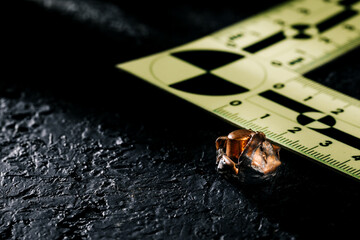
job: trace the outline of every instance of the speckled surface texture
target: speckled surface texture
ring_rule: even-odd
[[[233,131],[233,127],[203,111],[114,68],[114,64],[170,48],[196,39],[267,8],[278,1],[255,1],[245,7],[228,5],[189,5],[177,3],[165,5],[165,12],[153,4],[145,4],[139,9],[136,3],[123,5],[121,1],[17,0],[6,4],[1,10],[7,21],[2,29],[4,69],[0,84],[0,239],[283,239],[302,239],[317,236],[345,237],[357,232],[360,196],[359,183],[333,172],[305,159],[282,150],[282,169],[273,181],[257,185],[243,185],[230,182],[219,176],[215,170],[215,138]],[[312,79],[360,99],[360,48],[308,75]]]

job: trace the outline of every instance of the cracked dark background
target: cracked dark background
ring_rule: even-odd
[[[196,39],[264,10],[281,1],[254,1],[250,3],[190,4],[178,2],[159,5],[152,3],[124,3],[114,0],[18,0],[5,3],[1,10],[6,19],[1,30],[3,69],[0,88],[0,239],[237,239],[302,239],[312,237],[345,237],[357,234],[360,198],[358,182],[284,150],[280,153],[283,163],[281,172],[270,182],[252,185],[229,182],[215,172],[215,139],[232,131],[234,127],[195,107],[136,78],[114,68],[115,64],[167,49]],[[344,56],[308,74],[310,78],[359,99],[360,95],[360,49],[357,48]]]

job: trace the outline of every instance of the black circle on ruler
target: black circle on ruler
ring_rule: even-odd
[[[282,83],[276,83],[278,84],[274,84],[273,87],[276,89],[280,89],[284,87],[285,85]]]
[[[239,74],[228,74],[228,72],[232,72],[239,60],[246,58],[242,55],[225,51],[209,50],[188,50],[186,51],[175,52],[170,54],[171,57],[177,59],[173,67],[174,71],[178,71],[176,64],[182,64],[183,68],[189,69],[188,73],[193,70],[194,74],[190,74],[184,78],[178,79],[167,85],[178,90],[190,93],[205,95],[211,95],[215,96],[239,94],[249,91],[249,89],[241,83],[244,81],[254,81],[254,79],[243,79]]]
[[[309,128],[314,129],[324,129],[333,127],[336,123],[336,119],[331,116],[325,114],[321,112],[305,112],[298,115],[297,120],[300,124]]]
[[[235,106],[237,106],[241,104],[242,102],[238,100],[233,100],[235,101],[231,101],[230,104],[230,105]]]

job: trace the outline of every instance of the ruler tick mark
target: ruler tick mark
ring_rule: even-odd
[[[300,141],[298,140],[294,141],[289,145],[294,145]]]
[[[357,172],[357,169],[355,168],[350,168],[352,169],[348,171],[351,173],[353,173]]]
[[[351,160],[347,160],[337,165],[338,167],[341,166],[350,161]]]
[[[312,150],[318,147],[319,146],[315,146],[313,147],[308,149],[308,150]]]
[[[348,170],[348,168],[352,168],[350,166],[346,166],[341,168],[344,170]]]
[[[328,163],[330,164],[334,164],[332,163],[338,162],[334,159],[329,159]]]
[[[287,134],[287,132],[283,132],[283,133],[278,134],[278,136],[283,136],[281,135]]]

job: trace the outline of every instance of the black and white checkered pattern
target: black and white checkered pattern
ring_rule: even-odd
[[[264,77],[262,68],[250,60],[239,54],[224,51],[210,50],[190,50],[186,51],[175,52],[159,59],[153,64],[152,69],[153,74],[158,80],[175,89],[194,94],[209,95],[217,96],[238,94],[246,92],[260,84]],[[249,72],[244,74],[244,70],[251,68]]]

